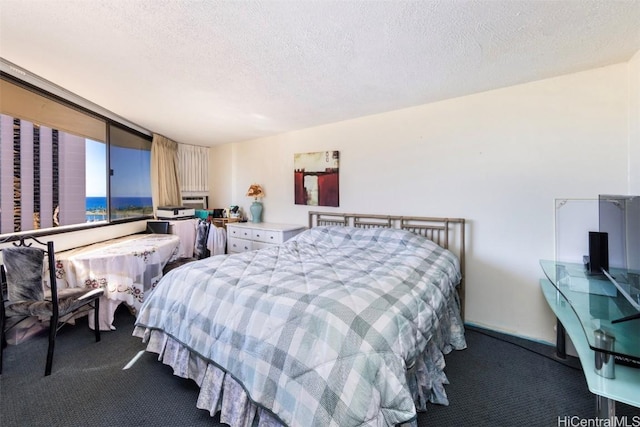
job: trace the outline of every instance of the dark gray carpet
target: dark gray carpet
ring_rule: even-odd
[[[116,331],[102,333],[102,342],[96,343],[84,319],[78,325],[62,328],[57,339],[52,376],[43,377],[47,342],[46,337],[38,337],[5,349],[4,371],[0,379],[0,427],[28,426],[220,426],[216,418],[211,418],[208,413],[195,407],[198,389],[194,382],[173,376],[170,368],[157,361],[155,355],[146,352],[130,370],[121,370],[144,346],[140,340],[131,336],[134,317],[121,307],[116,313]],[[418,418],[419,426],[558,426],[558,417],[594,418],[595,398],[588,390],[583,376],[574,359],[567,365],[554,360],[551,347],[470,327],[467,331],[468,349],[448,355],[446,371],[451,383],[446,389],[450,400],[450,406],[430,405],[429,410]],[[636,416],[640,421],[640,409],[618,404],[618,415]]]

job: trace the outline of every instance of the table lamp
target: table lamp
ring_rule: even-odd
[[[246,196],[254,197],[254,201],[250,207],[251,217],[251,222],[256,223],[260,223],[261,221],[263,207],[262,203],[258,201],[258,198],[264,197],[264,192],[261,186],[257,184],[252,184],[247,191]]]

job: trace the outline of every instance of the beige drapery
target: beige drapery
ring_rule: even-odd
[[[184,144],[178,144],[178,157],[179,165],[178,170],[182,193],[184,194],[188,192],[207,193],[209,189],[208,184],[208,180],[209,176],[208,172],[209,152],[209,148]]]
[[[151,153],[151,164],[150,168],[151,178],[153,208],[155,213],[158,206],[180,206],[182,198],[180,189],[178,173],[178,144],[175,142],[163,136],[157,134],[153,134]]]

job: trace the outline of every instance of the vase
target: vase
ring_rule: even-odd
[[[254,201],[250,207],[251,217],[252,217],[251,222],[256,223],[260,223],[261,221],[263,206],[261,202],[255,201]]]

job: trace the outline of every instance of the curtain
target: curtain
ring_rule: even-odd
[[[178,172],[178,143],[160,135],[154,134],[153,137],[151,151],[151,165],[150,169],[151,175],[152,197],[154,213],[158,206],[180,206],[182,198],[180,188]]]
[[[191,192],[208,193],[208,176],[209,148],[205,147],[183,144],[178,144],[178,171],[181,188],[180,188],[183,193]]]

